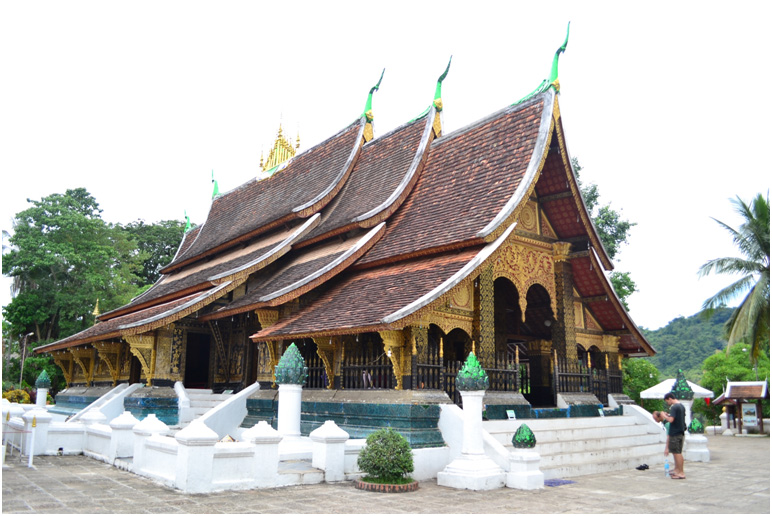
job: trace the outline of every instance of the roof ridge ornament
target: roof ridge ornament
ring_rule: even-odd
[[[212,198],[213,200],[220,195],[219,190],[218,182],[215,180],[213,170],[212,168],[212,177],[213,189]]]
[[[372,111],[372,101],[373,93],[378,90],[382,81],[386,69],[384,68],[377,84],[370,89],[364,110],[361,116],[365,116],[366,123],[363,135],[365,142],[372,140],[373,136],[372,122],[374,118]]]
[[[415,122],[417,120],[428,114],[431,109],[432,105],[436,108],[437,113],[441,112],[443,108],[441,96],[441,91],[442,83],[447,76],[452,60],[452,55],[451,55],[445,70],[438,78],[435,90],[433,102],[421,113],[410,121],[409,123]],[[441,125],[438,114],[435,117],[435,132],[438,137],[441,131]]]
[[[560,54],[564,53],[567,47],[569,37],[570,25],[570,20],[567,27],[565,42],[557,49],[554,55],[549,78],[543,80],[537,88],[529,94],[514,103],[514,105],[519,104],[529,99],[546,91],[550,88],[554,88],[556,94],[560,89],[560,84],[558,78],[558,64]]]

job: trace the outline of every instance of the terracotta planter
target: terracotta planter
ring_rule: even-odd
[[[387,484],[366,482],[361,480],[355,480],[354,484],[357,489],[369,491],[388,493],[412,492],[418,489],[418,481],[414,481],[406,484]]]

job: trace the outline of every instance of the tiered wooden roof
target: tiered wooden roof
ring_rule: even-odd
[[[435,102],[424,116],[367,142],[368,113],[322,143],[298,155],[267,180],[253,180],[214,199],[206,222],[186,235],[174,260],[162,270],[163,276],[151,289],[120,309],[101,315],[93,328],[36,350],[42,352],[151,330],[197,312],[198,320],[213,320],[256,309],[278,306],[313,290],[318,294],[300,310],[252,336],[256,341],[345,334],[403,327],[406,320],[479,271],[486,261],[516,231],[519,213],[530,200],[538,200],[555,239],[573,243],[571,259],[576,290],[604,331],[620,335],[622,353],[654,353],[616,297],[603,272],[612,268],[583,203],[567,152],[555,90],[551,88],[520,103],[510,106],[450,134],[442,135],[439,123],[441,103]],[[239,287],[239,295],[225,296]]]

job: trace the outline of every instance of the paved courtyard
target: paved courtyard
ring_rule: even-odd
[[[185,494],[83,456],[35,457],[33,469],[26,468],[26,457],[21,461],[15,456],[7,460],[2,472],[2,514],[25,513],[180,513],[186,514],[237,513],[346,513],[350,514],[373,513],[487,514],[494,513],[659,513],[698,514],[736,513],[770,514],[770,439],[765,437],[730,437],[708,435],[711,463],[686,463],[687,480],[667,480],[661,467],[640,471],[634,469],[572,478],[572,483],[530,492],[504,488],[485,492],[458,490],[438,486],[435,481],[422,482],[416,493],[384,494],[356,490],[351,482],[196,495]]]

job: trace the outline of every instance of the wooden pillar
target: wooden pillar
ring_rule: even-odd
[[[553,346],[557,351],[559,355],[573,361],[577,360],[576,351],[576,339],[573,292],[573,276],[572,267],[568,257],[570,250],[571,244],[566,242],[558,242],[553,245],[553,253],[555,272],[555,288],[557,313],[555,315],[556,320],[553,326],[552,336]]]

